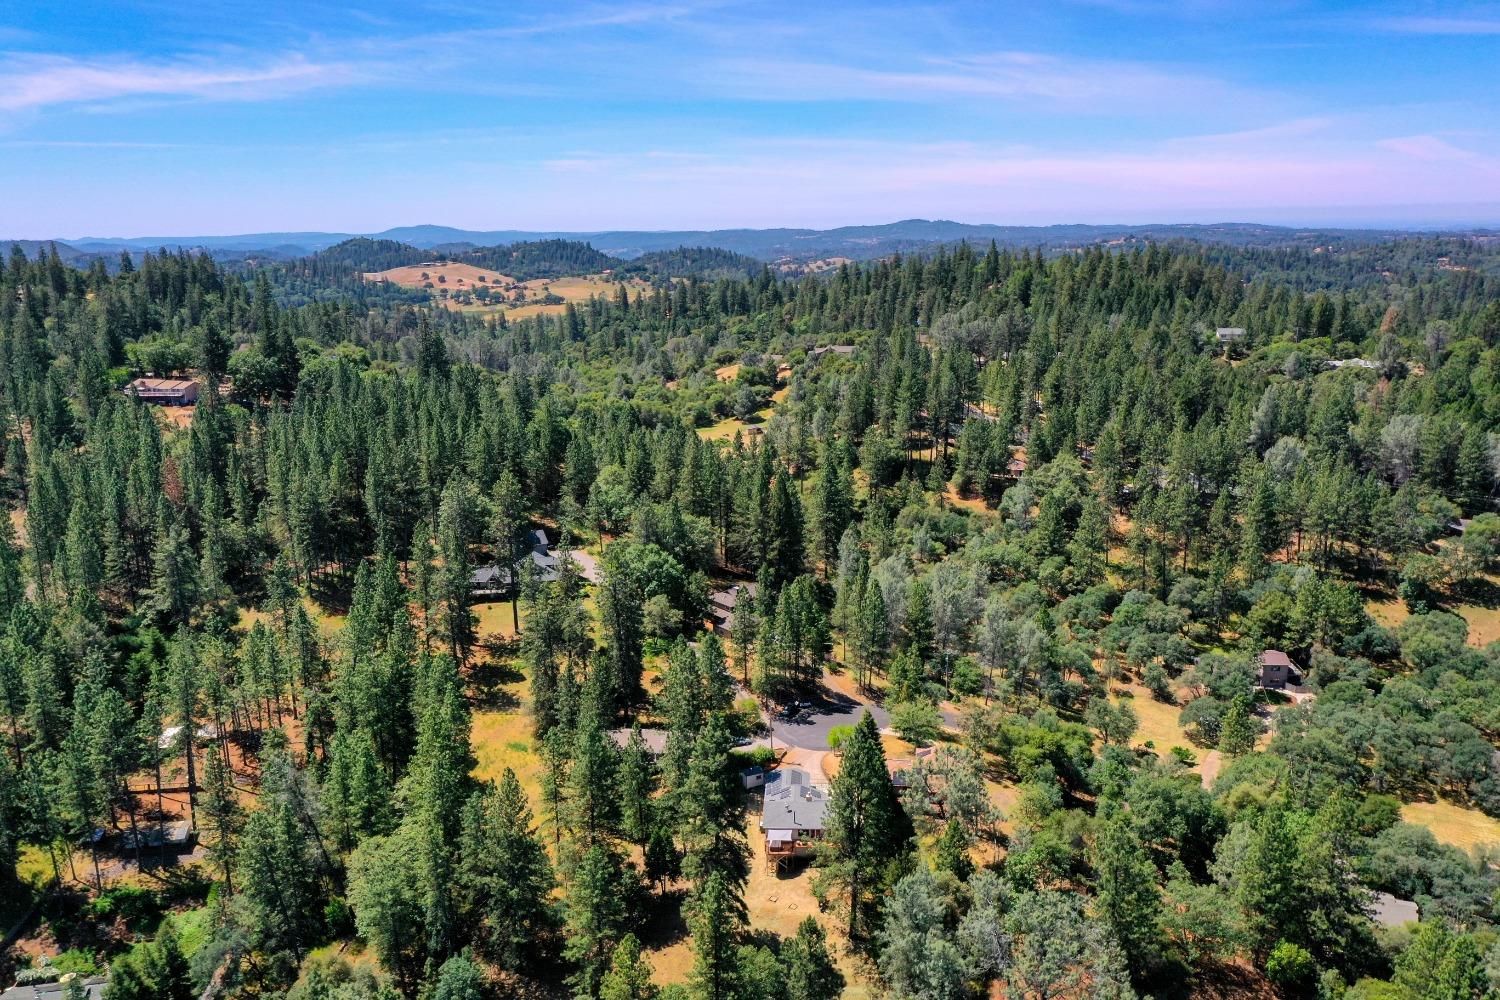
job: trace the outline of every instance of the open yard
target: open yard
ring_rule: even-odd
[[[447,261],[436,261],[393,268],[379,272],[368,272],[364,274],[365,281],[388,281],[406,288],[430,288],[468,289],[481,285],[499,286],[514,285],[514,279],[498,272],[463,263]]]
[[[1485,573],[1476,589],[1481,596],[1477,601],[1458,599],[1440,609],[1460,616],[1468,623],[1469,629],[1467,640],[1470,646],[1482,648],[1492,642],[1500,641],[1500,603],[1489,595],[1500,595],[1500,576]],[[1380,592],[1368,597],[1365,604],[1366,611],[1380,624],[1389,628],[1399,627],[1411,614],[1403,601],[1392,593]]]
[[[1415,802],[1404,805],[1401,810],[1402,820],[1429,828],[1438,840],[1466,850],[1481,845],[1500,845],[1500,822],[1478,810],[1458,805],[1446,800],[1439,799],[1431,802]]]

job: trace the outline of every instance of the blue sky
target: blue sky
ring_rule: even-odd
[[[197,0],[191,3],[33,0],[0,8],[0,236],[51,237],[221,234],[275,230],[367,231],[426,222],[473,228],[565,229],[831,226],[921,217],[992,223],[1262,221],[1302,224],[1500,224],[1500,4],[1168,0],[1048,0],[1026,3],[782,3],[619,0],[606,4],[496,0],[357,4]]]

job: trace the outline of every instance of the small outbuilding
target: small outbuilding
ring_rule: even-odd
[[[1259,673],[1257,679],[1257,687],[1279,690],[1286,688],[1288,684],[1300,684],[1301,680],[1300,670],[1285,652],[1277,650],[1266,650],[1260,653],[1258,660]]]
[[[664,729],[642,728],[641,733],[648,754],[654,758],[658,758],[665,752],[668,734]],[[621,749],[626,748],[631,741],[633,730],[626,728],[611,730],[610,735],[614,743]]]

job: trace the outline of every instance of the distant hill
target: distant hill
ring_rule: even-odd
[[[54,245],[59,257],[64,263],[86,265],[95,256],[70,245],[59,241],[37,240],[10,240],[0,245],[5,257],[9,256],[12,247],[19,246],[28,258],[35,259],[38,255],[48,253]]]
[[[559,239],[515,242],[505,246],[479,247],[454,255],[454,259],[505,274],[519,281],[596,273],[615,268],[621,261],[602,252],[585,242]]]
[[[317,267],[332,270],[371,272],[422,262],[431,255],[408,244],[389,239],[374,239],[361,237],[346,240],[309,257],[308,262]]]
[[[754,276],[764,268],[764,263],[746,255],[715,247],[684,247],[668,250],[651,251],[621,264],[622,273],[655,279],[692,275],[708,280],[723,278],[740,278]]]
[[[1147,241],[1180,241],[1240,247],[1287,248],[1375,244],[1411,238],[1419,233],[1393,229],[1296,228],[1253,223],[1012,226],[914,219],[878,225],[851,226],[825,230],[791,228],[664,231],[543,232],[512,230],[477,231],[432,225],[399,227],[372,234],[293,232],[215,236],[108,238],[90,237],[61,241],[81,255],[116,255],[122,250],[138,252],[157,248],[200,250],[228,259],[304,257],[357,238],[394,242],[429,251],[478,252],[486,248],[555,243],[586,244],[599,255],[634,261],[653,253],[676,253],[683,247],[712,248],[763,262],[807,262],[839,257],[865,260],[957,242],[1061,250],[1099,244],[1116,245]],[[538,250],[539,262],[561,251]]]

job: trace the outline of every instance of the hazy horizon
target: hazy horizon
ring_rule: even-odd
[[[373,2],[353,11],[317,1],[273,13],[224,0],[183,8],[158,0],[111,0],[103,10],[41,5],[0,13],[0,186],[12,193],[0,228],[27,238],[81,238],[101,233],[247,234],[272,231],[369,232],[434,218],[459,228],[567,231],[833,227],[908,218],[990,221],[1005,225],[1248,222],[1305,226],[1441,228],[1500,224],[1500,85],[1489,71],[1500,43],[1500,17],[1487,5],[1277,0],[1251,8],[1223,0],[1067,0],[1043,9],[1012,3],[733,5],[712,0],[470,6],[460,2]]]

